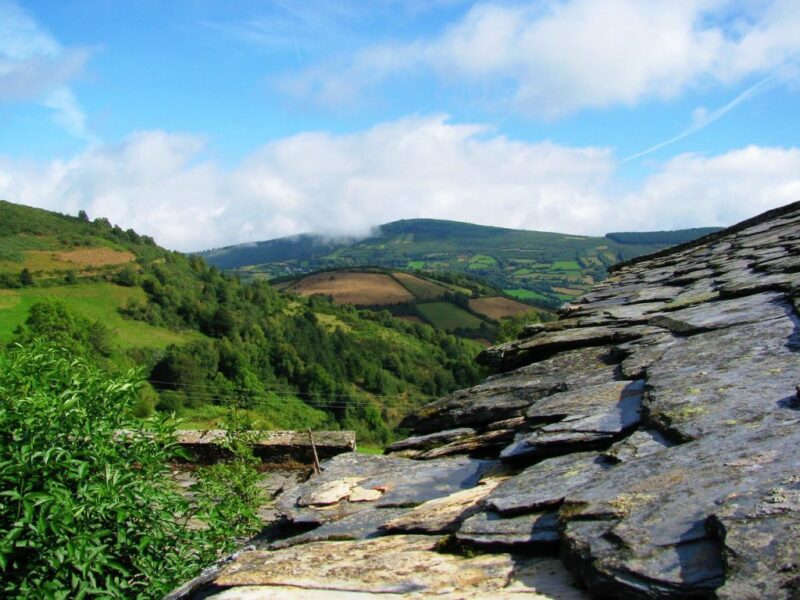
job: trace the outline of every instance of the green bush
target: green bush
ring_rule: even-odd
[[[175,424],[169,417],[143,421],[133,417],[140,377],[134,372],[112,378],[93,366],[37,339],[27,347],[17,346],[0,359],[0,596],[20,598],[78,598],[90,596],[150,598],[160,597],[232,547],[236,533],[252,531],[252,527],[227,533],[224,521],[228,513],[218,511],[206,493],[193,510],[169,478],[169,461],[176,455]],[[253,480],[251,473],[242,467],[232,488],[252,495]],[[185,525],[193,515],[209,524],[207,531],[193,531]],[[218,479],[217,489],[226,485]]]

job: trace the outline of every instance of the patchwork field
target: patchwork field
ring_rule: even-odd
[[[445,302],[420,303],[417,307],[421,314],[436,327],[448,331],[452,331],[456,329],[477,329],[483,323],[480,319],[457,306],[451,303]]]
[[[377,305],[388,305],[409,302],[415,299],[414,295],[389,275],[378,273],[341,271],[318,273],[304,278],[283,289],[287,291],[306,296],[320,294],[332,297],[336,304],[351,304],[364,306]]]
[[[417,298],[423,300],[431,300],[439,298],[447,292],[447,288],[433,282],[408,273],[399,272],[395,272],[391,275]]]
[[[532,312],[536,312],[535,308],[529,305],[518,302],[511,299],[497,296],[499,297],[488,297],[484,298],[470,299],[469,304],[470,308],[474,311],[497,321],[505,317]]]

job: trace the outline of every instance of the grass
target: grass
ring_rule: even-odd
[[[535,307],[502,297],[489,297],[485,298],[471,299],[469,302],[470,308],[474,311],[497,321],[504,317],[532,312],[536,312]]]
[[[577,262],[573,260],[568,261],[556,261],[552,263],[551,270],[581,270],[580,266]]]
[[[356,445],[356,451],[361,454],[372,455],[382,455],[384,451],[384,448],[378,446],[364,445]]]
[[[527,300],[548,300],[548,297],[543,294],[539,292],[525,289],[508,289],[502,290],[511,297]]]
[[[419,300],[432,300],[441,297],[447,290],[443,287],[430,281],[410,274],[400,272],[396,272],[391,275]]]
[[[409,261],[407,264],[407,268],[414,270],[420,270],[424,269],[425,265],[425,261],[417,260],[412,260],[414,261]]]
[[[48,299],[56,299],[61,301],[74,311],[91,320],[102,322],[115,332],[114,339],[119,348],[124,349],[139,347],[164,348],[171,344],[178,344],[202,337],[200,333],[179,333],[167,329],[155,327],[143,322],[126,319],[118,312],[118,308],[123,307],[131,300],[142,302],[146,300],[144,292],[139,288],[122,287],[109,283],[92,283],[79,285],[35,288],[25,288],[14,290],[0,290],[0,343],[6,344],[13,338],[14,330],[26,320],[30,307],[37,302]]]
[[[452,331],[456,329],[478,329],[483,322],[480,319],[457,306],[448,302],[435,302],[431,303],[418,304],[418,309],[424,317],[438,328],[447,331]]]

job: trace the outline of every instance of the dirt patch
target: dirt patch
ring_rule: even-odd
[[[504,317],[530,312],[536,312],[535,308],[529,305],[506,298],[502,297],[490,297],[469,300],[469,305],[472,310],[476,312],[484,315],[494,320],[498,320]]]
[[[133,253],[126,251],[120,251],[105,247],[99,248],[84,248],[55,254],[58,260],[72,263],[84,268],[89,267],[98,267],[123,264],[131,262],[136,258]]]
[[[415,299],[411,293],[391,277],[385,274],[377,273],[349,272],[325,272],[306,277],[289,287],[288,291],[307,296],[321,294],[332,297],[336,304],[351,304],[364,306],[371,305],[387,305],[408,302]]]

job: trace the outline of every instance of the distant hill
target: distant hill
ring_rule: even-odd
[[[210,263],[220,268],[235,271],[246,277],[264,277],[271,279],[323,270],[370,266],[428,272],[456,272],[477,276],[517,299],[552,308],[584,292],[605,276],[608,267],[618,262],[653,252],[719,230],[713,227],[663,232],[623,232],[597,237],[519,230],[434,219],[410,219],[381,225],[371,237],[358,240],[336,240],[308,234],[199,252]]]

